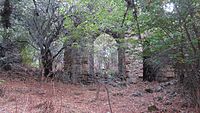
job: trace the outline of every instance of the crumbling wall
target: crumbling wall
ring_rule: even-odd
[[[126,52],[126,57],[125,55],[126,59],[126,74],[131,78],[135,79],[139,77],[142,77],[143,75],[142,76],[143,72],[143,61],[141,56],[140,56],[142,52],[142,47],[140,45],[136,44],[130,43],[130,40],[137,40],[137,37],[134,37],[128,36],[124,39],[126,39],[126,43],[127,47]]]
[[[67,75],[64,76],[69,76],[70,78],[73,83],[78,83],[84,80],[87,80],[88,72],[89,72],[88,57],[88,52],[84,46],[83,45],[79,46],[81,45],[75,45],[71,44],[65,49],[64,56],[64,69]]]
[[[126,37],[127,42],[126,57],[126,73],[129,77],[134,79],[139,77],[142,78],[143,76],[143,65],[142,52],[142,48],[141,46],[137,44],[135,45],[129,42],[130,39],[136,39],[137,41],[137,37]],[[160,82],[164,82],[172,79],[176,77],[176,75],[175,75],[173,67],[171,65],[167,65],[167,64],[165,65],[159,69],[157,74],[156,76],[156,80]]]

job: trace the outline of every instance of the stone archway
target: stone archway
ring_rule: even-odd
[[[98,36],[94,42],[94,72],[97,73],[107,73],[107,75],[111,75],[110,76],[115,74],[118,73],[118,46],[116,40],[111,36],[107,34],[100,34],[102,35]]]
[[[123,80],[127,80],[126,79],[128,76],[126,72],[126,68],[125,59],[126,59],[125,50],[126,47],[125,46],[126,44],[123,36],[110,33],[108,33],[104,32],[91,40],[90,41],[91,48],[90,48],[88,64],[89,64],[89,75],[95,75],[96,70],[99,69],[102,71],[101,69],[105,67],[104,66],[102,67],[99,65],[94,63],[98,63],[97,62],[97,61],[95,62],[95,54],[96,54],[94,49],[96,44],[97,46],[98,44],[94,42],[96,42],[101,43],[100,46],[102,43],[103,42],[104,44],[107,43],[107,46],[102,46],[101,51],[102,53],[104,48],[104,54],[106,50],[107,47],[107,50],[109,46],[114,46],[115,50],[115,51],[112,55],[114,55],[114,59],[116,60],[112,61],[110,59],[110,62],[116,62],[112,64],[113,68],[109,69],[109,71],[113,71],[109,73],[111,73],[116,75]],[[97,57],[101,59],[103,57]],[[100,56],[104,56],[106,54],[102,55]],[[108,67],[106,68],[110,67],[112,66],[106,66]],[[102,37],[106,37],[107,38],[102,38]],[[105,68],[105,70],[108,70],[108,69]],[[101,67],[97,67],[97,65],[99,66]],[[111,57],[111,53],[110,56]],[[101,39],[103,40],[100,40]]]

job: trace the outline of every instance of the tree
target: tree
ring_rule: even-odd
[[[33,46],[40,51],[40,57],[44,73],[44,76],[48,76],[52,77],[52,68],[53,62],[54,60],[61,51],[60,49],[54,56],[52,53],[52,49],[53,45],[51,45],[61,37],[61,33],[63,29],[64,16],[60,11],[61,3],[56,1],[56,0],[44,0],[40,1],[34,2],[34,5],[30,6],[22,16],[21,14],[21,19],[23,23],[25,28],[27,28],[31,38],[29,43],[32,43]]]
[[[141,6],[141,12],[138,18],[140,22],[141,29],[141,33],[149,32],[147,37],[143,41],[146,42],[143,55],[146,56],[150,56],[147,61],[152,67],[153,72],[159,71],[159,68],[163,67],[166,65],[172,65],[174,68],[176,73],[179,78],[180,82],[183,86],[187,86],[191,93],[193,98],[193,102],[199,105],[199,99],[197,95],[199,90],[198,84],[200,83],[198,71],[199,69],[199,58],[197,57],[199,54],[199,33],[197,29],[199,29],[199,17],[198,13],[199,9],[197,8],[199,5],[198,0],[190,0],[192,1],[184,0],[162,0],[164,1],[156,0],[152,1],[149,3],[142,0],[137,4]]]

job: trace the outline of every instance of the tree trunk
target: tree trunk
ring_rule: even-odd
[[[42,49],[41,51],[42,59],[41,60],[43,68],[44,74],[45,77],[49,77],[52,78],[53,76],[52,70],[53,62],[52,55],[50,49]]]

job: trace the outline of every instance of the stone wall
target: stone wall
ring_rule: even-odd
[[[167,81],[176,77],[174,68],[173,67],[169,65],[165,65],[164,67],[161,67],[156,77],[157,81],[162,82],[163,82]]]
[[[65,49],[64,56],[64,69],[67,75],[65,76],[70,76],[71,79],[73,83],[77,83],[82,81],[83,80],[87,80],[88,73],[89,73],[88,56],[89,53],[87,51],[84,46],[75,46],[72,44],[66,47],[68,48]]]
[[[127,34],[125,39],[127,40],[126,58],[126,71],[127,75],[131,78],[135,78],[139,77],[142,78],[143,76],[143,62],[141,54],[142,56],[142,49],[141,45],[136,44],[135,46],[133,43],[128,43],[130,42],[129,40],[131,39],[136,40],[139,38],[136,36],[132,36],[129,34]],[[156,80],[162,82],[167,81],[176,77],[173,67],[170,65],[165,64],[165,66],[161,67],[160,68],[156,76]],[[143,36],[141,37],[146,37],[144,36]],[[147,33],[146,35],[148,35]]]
[[[130,53],[126,52],[126,73],[130,78],[134,78],[141,77],[143,73],[143,63],[141,59],[137,56],[133,54],[128,54]]]
[[[125,55],[126,59],[126,74],[131,78],[136,78],[144,76],[142,75],[143,73],[143,61],[141,56],[140,56],[142,52],[142,47],[138,47],[141,46],[137,44],[137,45],[132,44],[134,43],[129,43],[129,40],[137,40],[137,37],[132,37],[128,36],[125,38],[127,42],[125,43],[127,43],[126,56]]]

